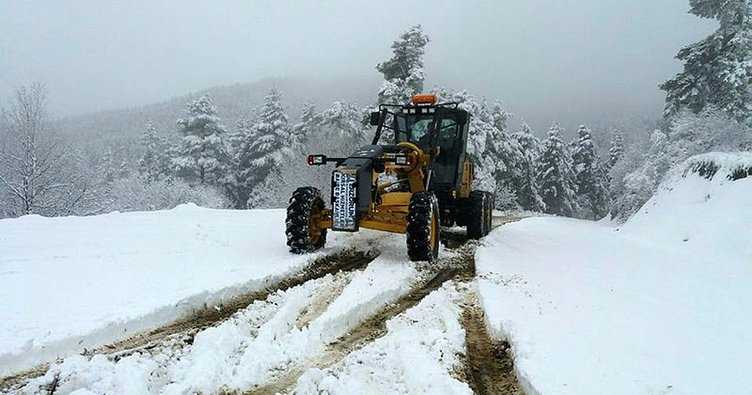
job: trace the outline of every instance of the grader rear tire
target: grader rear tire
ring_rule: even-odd
[[[434,262],[438,257],[440,233],[440,217],[438,200],[433,192],[417,192],[412,195],[408,208],[407,223],[407,249],[408,255],[411,261],[425,261]]]
[[[325,206],[321,192],[317,188],[311,187],[301,187],[295,191],[290,199],[287,211],[286,226],[287,245],[292,253],[301,254],[312,252],[321,248],[325,245],[326,239],[327,229],[318,227],[318,223],[321,219],[321,215]]]
[[[491,227],[491,213],[493,204],[492,199],[492,195],[483,191],[472,191],[467,201],[466,212],[467,236],[471,239],[479,239],[488,234]]]

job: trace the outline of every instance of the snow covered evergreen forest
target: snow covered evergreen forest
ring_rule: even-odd
[[[496,208],[517,209],[581,218],[626,220],[650,198],[669,169],[692,155],[712,151],[749,150],[752,146],[752,106],[750,98],[752,31],[748,18],[732,18],[748,6],[741,0],[719,8],[696,2],[691,11],[701,17],[719,19],[720,29],[702,41],[683,48],[677,56],[686,63],[683,72],[660,86],[668,93],[665,115],[646,126],[640,123],[587,126],[566,130],[553,119],[549,130],[532,130],[524,121],[524,114],[511,114],[499,98],[479,97],[465,90],[453,91],[440,86],[426,87],[423,57],[431,41],[418,24],[404,32],[392,44],[393,56],[375,66],[383,80],[371,103],[341,100],[322,108],[310,103],[291,109],[283,90],[275,86],[267,90],[260,106],[227,108],[216,105],[211,92],[194,96],[185,103],[183,115],[170,126],[157,126],[151,116],[128,120],[129,125],[140,125],[128,136],[99,136],[88,141],[75,138],[69,129],[61,133],[65,120],[50,119],[46,112],[46,90],[42,83],[18,88],[15,97],[3,108],[0,132],[0,218],[36,214],[47,216],[89,215],[115,211],[163,210],[189,201],[210,208],[269,208],[286,206],[288,197],[297,186],[312,184],[327,191],[330,169],[306,167],[304,158],[309,152],[343,156],[369,141],[373,133],[366,116],[381,103],[407,103],[414,93],[435,92],[445,102],[457,102],[472,114],[469,152],[476,165],[477,187],[496,193]]]

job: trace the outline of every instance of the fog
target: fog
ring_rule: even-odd
[[[0,5],[0,98],[6,100],[16,86],[40,80],[48,85],[51,113],[58,116],[150,103],[216,85],[250,82],[266,77],[283,76],[333,79],[346,75],[373,78],[378,75],[374,65],[390,56],[390,43],[407,27],[420,23],[431,38],[425,57],[428,86],[440,85],[458,89],[465,88],[478,95],[502,99],[512,111],[538,125],[554,119],[571,122],[660,113],[664,96],[656,86],[680,70],[681,64],[673,58],[679,48],[706,36],[715,26],[688,14],[687,0],[449,1],[287,1],[130,1],[24,2],[1,0]]]

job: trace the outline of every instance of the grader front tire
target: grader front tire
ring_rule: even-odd
[[[419,192],[413,194],[409,203],[407,219],[407,245],[408,255],[411,261],[435,261],[438,257],[440,238],[440,217],[438,200],[433,192]]]
[[[311,187],[301,187],[295,191],[290,199],[287,211],[286,226],[287,245],[292,253],[301,254],[312,252],[321,248],[325,245],[327,230],[318,226],[322,212],[325,206],[321,192],[317,188]]]

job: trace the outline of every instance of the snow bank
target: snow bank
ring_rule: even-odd
[[[668,248],[676,248],[689,253],[702,255],[709,260],[721,262],[738,258],[747,258],[747,263],[752,263],[752,234],[748,230],[751,224],[750,205],[752,198],[752,152],[738,153],[710,153],[692,157],[671,170],[657,192],[640,210],[621,227],[621,231],[633,238],[648,240]]]
[[[748,306],[752,305],[752,256],[750,230],[752,211],[748,209],[752,188],[752,177],[727,177],[752,164],[751,154],[713,154],[692,158],[672,171],[658,193],[620,229],[591,222],[552,217],[531,218],[496,229],[477,252],[478,286],[488,323],[495,336],[507,338],[512,345],[520,381],[532,393],[578,394],[589,393],[628,394],[674,393],[679,394],[744,394],[752,385],[752,320]]]
[[[318,254],[299,256],[290,255],[285,247],[284,210],[237,211],[204,209],[189,204],[167,211],[156,212],[116,213],[90,217],[45,218],[37,216],[0,220],[0,376],[130,336],[134,333],[172,321],[198,308],[244,293],[260,289],[309,263],[320,254],[331,252],[331,248]]]

